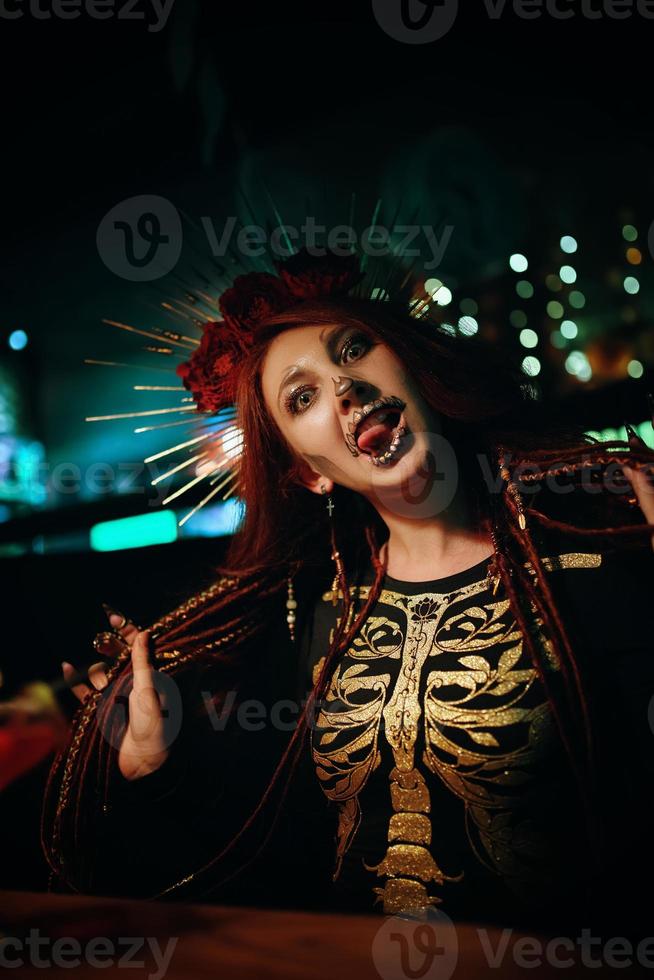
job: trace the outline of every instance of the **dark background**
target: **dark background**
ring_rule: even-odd
[[[233,212],[237,185],[264,209],[263,177],[284,214],[304,209],[306,200],[336,202],[341,220],[355,191],[361,214],[371,214],[377,198],[421,205],[424,221],[450,221],[456,229],[443,266],[438,272],[456,294],[479,300],[479,330],[514,352],[520,348],[508,315],[516,306],[527,309],[530,325],[542,333],[542,395],[554,415],[574,415],[594,430],[645,423],[654,354],[654,287],[646,233],[653,219],[654,149],[650,105],[653,20],[519,18],[508,8],[499,20],[488,19],[481,2],[467,1],[449,35],[429,45],[403,45],[382,32],[368,2],[317,4],[253,2],[238,5],[178,0],[163,31],[149,32],[146,21],[37,19],[24,4],[22,19],[0,21],[3,110],[0,372],[15,409],[2,434],[38,442],[48,464],[139,461],[145,452],[124,423],[107,430],[83,423],[84,416],[129,405],[122,382],[82,363],[85,356],[114,357],[126,347],[100,319],[134,317],[153,306],[148,286],[118,278],[101,262],[95,236],[102,217],[121,200],[140,194],[160,194],[191,215],[213,215],[218,222]],[[151,509],[152,500],[144,486],[140,493],[47,494],[37,502],[0,497],[1,606],[5,635],[0,663],[8,695],[31,679],[55,680],[62,658],[81,664],[91,662],[90,639],[104,624],[100,602],[108,601],[145,622],[208,579],[225,546],[226,538],[191,538],[168,545],[100,554],[88,551],[85,533],[95,521]],[[4,792],[3,809],[10,819],[11,860],[3,860],[1,886],[42,887],[45,878],[37,841],[38,806],[46,764]],[[579,253],[565,259],[576,266],[587,303],[578,316],[579,340],[558,351],[546,339],[555,325],[543,313],[549,295],[543,282],[564,260],[556,248],[563,233],[579,239]],[[519,303],[507,257],[513,252],[528,254],[535,298]],[[584,351],[594,371],[585,383],[567,373],[562,363],[572,347]],[[639,268],[628,267],[621,227],[629,222],[638,228]],[[639,276],[639,295],[627,297],[620,283],[626,274]],[[30,341],[20,352],[8,349],[8,337],[24,329]],[[643,363],[643,378],[630,378],[625,367],[632,358]]]

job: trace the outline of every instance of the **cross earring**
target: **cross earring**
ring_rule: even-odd
[[[334,504],[332,500],[331,495],[328,494],[326,488],[322,484],[320,488],[323,495],[327,494],[327,502],[327,509],[330,519],[332,518],[332,514],[334,509]]]
[[[332,603],[335,607],[338,601],[339,593],[339,574],[342,570],[342,563],[339,551],[333,547],[332,557],[335,563],[336,569],[330,592],[324,594],[323,598],[327,600],[331,598]],[[332,542],[335,542],[334,531],[333,516],[334,504],[324,485],[320,487],[323,496],[327,494],[327,509],[332,526],[331,528],[332,534]]]

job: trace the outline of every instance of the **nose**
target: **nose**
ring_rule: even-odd
[[[372,396],[372,389],[369,383],[360,379],[354,379],[348,376],[339,376],[336,378],[332,378],[334,385],[336,398],[340,399],[342,407],[347,410],[353,401],[362,405],[371,400]]]

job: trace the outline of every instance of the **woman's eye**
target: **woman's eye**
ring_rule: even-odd
[[[302,401],[303,397],[311,394],[311,390],[306,388],[293,391],[288,395],[287,406],[292,413],[296,414],[306,409],[311,402],[311,399]]]
[[[348,354],[349,356],[352,352],[365,351],[367,344],[367,340],[361,336],[357,336],[348,340],[344,346],[341,355],[341,359],[347,363],[349,359]]]

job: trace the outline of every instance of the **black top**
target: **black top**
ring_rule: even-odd
[[[595,721],[601,778],[595,806],[608,830],[601,888],[588,870],[588,840],[575,782],[541,682],[527,652],[501,583],[494,593],[486,577],[490,558],[458,574],[420,584],[386,577],[380,597],[334,672],[270,843],[249,868],[216,889],[208,876],[190,880],[175,898],[373,913],[434,906],[456,919],[556,928],[603,919],[632,925],[639,906],[635,897],[640,881],[647,887],[654,864],[651,846],[653,757],[648,711],[654,688],[652,637],[653,551],[588,552],[569,545],[545,556],[548,583],[571,640]],[[290,736],[297,696],[309,691],[343,606],[326,592],[305,613],[297,652],[284,641],[283,597],[280,601],[281,632],[260,647],[260,665],[252,692],[260,704],[230,715],[225,730],[207,708],[213,669],[193,667],[178,675],[186,721],[162,769],[131,784],[115,773],[110,802],[87,846],[96,850],[95,874],[85,890],[112,894],[151,895],[186,877],[221,850],[256,804]],[[562,691],[562,668],[542,630],[537,631],[547,684]],[[353,588],[356,609],[366,597],[371,570]],[[261,829],[242,839],[241,862],[261,839]],[[270,809],[255,827],[270,827]]]

